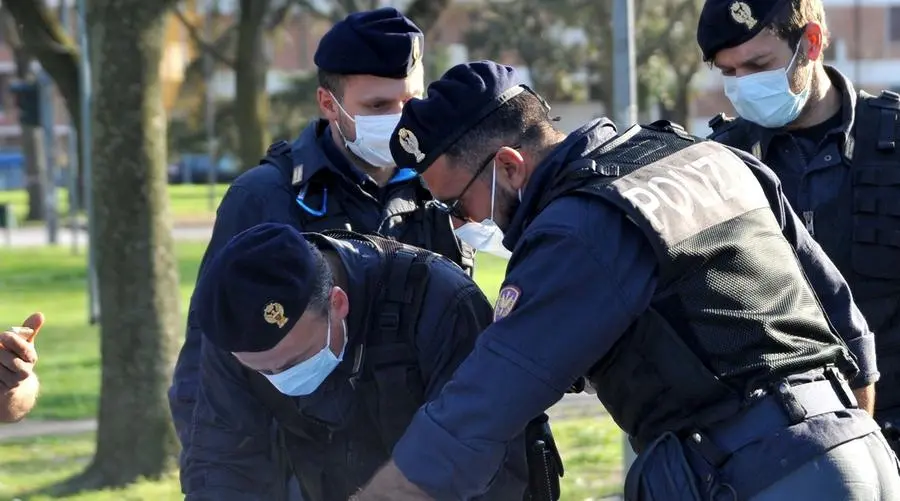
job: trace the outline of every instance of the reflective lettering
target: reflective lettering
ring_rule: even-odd
[[[678,181],[664,177],[654,177],[649,180],[648,185],[653,192],[667,205],[686,217],[690,217],[693,213],[694,205],[691,195]],[[661,188],[666,185],[678,192],[680,200],[676,202]]]
[[[623,197],[629,200],[644,213],[654,226],[659,227],[663,227],[662,222],[652,213],[661,206],[659,200],[652,192],[640,187],[633,187],[622,193]]]
[[[685,218],[693,218],[698,204],[704,210],[709,210],[721,205],[739,195],[740,185],[743,180],[740,171],[733,170],[734,159],[728,151],[711,153],[679,167],[669,167],[655,168],[649,179],[633,178],[632,186],[621,194],[643,212],[655,227],[664,231],[671,218],[657,212],[660,208],[673,210]]]

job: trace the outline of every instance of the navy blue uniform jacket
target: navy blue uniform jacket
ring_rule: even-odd
[[[419,179],[411,169],[399,169],[387,186],[380,188],[368,176],[348,162],[335,145],[325,121],[313,121],[292,145],[291,154],[295,165],[303,165],[303,179],[308,179],[323,170],[333,171],[343,182],[343,208],[357,225],[354,230],[361,233],[377,233],[384,222],[383,209],[385,200],[398,189],[409,183],[420,183]],[[258,224],[269,222],[289,224],[302,230],[301,210],[296,201],[296,192],[291,183],[292,172],[283,172],[273,165],[267,164],[253,168],[236,179],[229,188],[218,209],[211,239],[201,264],[199,273],[203,273],[208,260],[233,237],[242,231]],[[196,321],[193,300],[189,308],[185,343],[179,355],[169,396],[171,412],[183,450],[188,450],[191,444],[190,425],[195,404],[200,372],[200,353],[203,336]]]
[[[272,415],[249,390],[245,372],[233,356],[204,342],[202,351],[200,388],[194,417],[192,443],[185,455],[182,479],[187,501],[266,501],[270,484],[282,478],[280,471],[273,468],[270,461],[273,444],[269,427],[273,419]],[[471,351],[477,337],[492,321],[492,307],[478,287],[459,267],[444,258],[432,264],[417,327],[415,343],[427,401],[436,396],[457,367]],[[347,271],[351,312],[348,322],[348,347],[353,347],[362,333],[364,305],[376,294],[374,290],[382,273],[375,250],[339,241],[337,249]],[[295,399],[299,410],[305,415],[339,429],[349,414],[352,405],[364,405],[361,394],[354,391],[349,382],[353,369],[354,357],[346,355],[338,367],[312,395]],[[494,480],[487,499],[518,501],[522,499],[527,479],[524,450],[524,436],[510,446],[508,466]],[[501,456],[508,456],[504,444]]]
[[[522,292],[510,314],[494,322],[479,338],[476,347],[438,397],[420,410],[394,451],[394,460],[406,477],[438,499],[465,499],[482,491],[501,464],[508,441],[536,415],[560,400],[571,384],[603,357],[629,326],[648,307],[657,284],[656,259],[648,240],[621,210],[592,197],[567,196],[555,200],[526,226],[523,220],[555,174],[572,162],[585,157],[616,133],[612,123],[604,118],[590,123],[568,136],[533,172],[505,238],[505,246],[514,250],[503,286],[515,286]],[[788,241],[795,247],[805,271],[835,327],[858,360],[861,371],[857,386],[877,378],[873,337],[851,298],[845,281],[793,213],[772,171],[748,155],[740,154],[761,182]]]

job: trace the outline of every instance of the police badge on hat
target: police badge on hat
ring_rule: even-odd
[[[421,152],[418,140],[414,133],[405,128],[401,128],[398,133],[399,142],[404,151],[412,155],[416,158],[416,162],[421,162],[425,157],[424,153]]]
[[[265,321],[270,324],[275,324],[282,329],[289,319],[285,315],[285,311],[282,305],[277,302],[269,302],[264,309],[263,316]]]
[[[748,4],[742,1],[734,1],[730,7],[730,13],[733,20],[738,23],[746,26],[748,30],[752,30],[757,23]]]
[[[517,303],[521,295],[521,291],[519,287],[512,285],[507,285],[500,290],[495,306],[493,320],[497,321],[509,315]]]

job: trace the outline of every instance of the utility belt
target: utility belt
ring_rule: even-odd
[[[739,450],[752,443],[813,417],[857,407],[856,399],[842,375],[831,366],[825,369],[803,374],[803,382],[792,383],[789,379],[782,379],[759,391],[765,395],[749,407],[733,416],[701,428],[666,433],[645,447],[632,442],[633,447],[641,453],[628,473],[625,486],[625,501],[652,501],[675,500],[693,501],[750,499],[761,487],[771,484],[758,477],[752,482],[721,482],[716,473]],[[703,461],[699,472],[696,464],[688,463],[687,452]],[[808,382],[810,378],[819,380]]]

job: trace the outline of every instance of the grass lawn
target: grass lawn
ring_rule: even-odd
[[[39,372],[42,382],[42,396],[30,417],[38,419],[70,419],[93,417],[96,413],[99,384],[99,339],[97,326],[88,326],[86,286],[85,256],[74,256],[65,248],[29,248],[25,249],[0,249],[0,325],[17,324],[34,310],[41,310],[48,320],[36,341],[40,356]],[[179,262],[183,311],[187,311],[187,306],[205,244],[180,242],[176,246]],[[505,262],[491,256],[479,257],[477,276],[480,283],[491,300],[495,297],[505,271]]]
[[[73,256],[64,248],[0,249],[0,325],[16,324],[34,310],[44,311],[48,322],[36,340],[41,358],[38,367],[42,383],[42,395],[30,419],[71,419],[93,417],[96,412],[99,387],[99,343],[97,327],[88,325],[84,256]],[[616,426],[609,419],[575,419],[555,423],[556,434],[567,463],[563,500],[582,501],[619,491],[621,481],[621,436]],[[93,433],[61,437],[44,437],[0,442],[0,500],[53,498],[26,496],[27,492],[50,485],[80,471],[91,459],[94,445]],[[175,474],[157,482],[141,482],[122,491],[90,493],[71,498],[76,501],[155,500],[181,499]],[[205,244],[179,242],[176,247],[179,260],[182,299],[185,310]],[[505,270],[505,261],[483,254],[478,261],[477,280],[491,300],[495,298]]]
[[[554,423],[555,434],[565,462],[566,475],[563,479],[562,501],[589,501],[621,491],[621,436],[615,424],[608,418],[597,419],[581,418]],[[43,437],[32,439],[0,442],[0,501],[11,501],[16,499],[35,501],[55,499],[47,496],[28,496],[28,492],[53,484],[81,471],[91,461],[94,445],[93,433],[62,437]],[[121,500],[162,501],[182,499],[176,473],[157,482],[143,481],[121,490],[93,492],[67,498],[72,501],[117,501]]]
[[[212,222],[215,213],[215,209],[228,187],[226,184],[217,184],[212,192],[212,207],[210,203],[210,187],[206,185],[170,185],[168,189],[170,197],[174,223]],[[39,222],[26,222],[25,218],[27,214],[28,206],[27,192],[23,190],[16,190],[12,191],[0,191],[0,205],[11,204],[20,226],[24,225],[43,224]],[[59,188],[57,206],[62,221],[68,221],[69,215],[68,190],[64,188]]]

